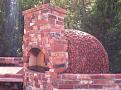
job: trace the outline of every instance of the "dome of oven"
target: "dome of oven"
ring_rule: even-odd
[[[68,41],[68,49],[69,59],[69,63],[68,67],[66,71],[66,73],[107,73],[109,70],[109,65],[108,56],[106,51],[100,42],[93,36],[85,32],[84,32],[77,30],[65,30],[64,33],[64,35]]]

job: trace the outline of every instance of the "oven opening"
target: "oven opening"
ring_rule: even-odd
[[[45,60],[45,55],[40,49],[36,48],[32,48],[29,53],[30,53],[29,59],[29,63],[28,68],[30,70],[44,73],[45,71],[49,71],[49,68],[47,66],[47,60]]]

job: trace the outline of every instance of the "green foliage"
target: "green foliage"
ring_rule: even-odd
[[[0,47],[0,56],[21,56],[20,54],[21,50],[22,42],[21,44],[22,38],[21,40],[22,35],[21,22],[21,10],[19,6],[20,6],[19,0],[15,0],[13,4],[13,1],[11,0],[0,0],[0,42],[1,40]]]
[[[50,2],[52,5],[61,7],[67,10],[67,15],[65,19],[65,28],[69,28],[78,29],[80,30],[82,26],[81,26],[82,20],[83,18],[87,18],[85,17],[87,12],[88,14],[92,8],[91,9],[91,4],[93,4],[89,2],[89,0],[87,0],[85,3],[85,0],[49,0],[52,2]],[[22,0],[22,10],[25,10],[30,8],[35,7],[39,5],[41,5],[44,0]],[[93,2],[96,0],[90,0],[93,1]]]
[[[78,19],[80,17],[80,14],[79,13],[80,11],[79,10],[76,10],[75,4],[77,4],[77,2],[76,3],[72,2],[73,0],[52,0],[52,3],[53,5],[61,7],[67,10],[67,17],[65,18],[65,26],[66,28],[79,28],[80,25],[78,25],[79,24],[79,19]],[[77,24],[78,21],[78,24]],[[77,0],[76,1],[77,1]],[[78,0],[79,1],[79,0]],[[79,3],[79,2],[78,3]]]
[[[44,0],[24,0],[20,1],[22,2],[22,11],[29,9],[33,7],[37,7],[35,6],[42,4],[42,1]]]
[[[121,37],[121,4],[120,0],[97,0],[94,6],[93,5],[93,9],[88,18],[87,17],[88,23],[83,23],[84,29],[88,32],[92,34],[98,38],[102,43],[106,49],[108,53],[110,62],[110,71],[113,72],[118,73],[116,72],[121,72],[121,70],[119,69],[121,66],[119,63],[121,63],[120,58],[121,60],[121,41],[120,43]]]
[[[5,20],[4,15],[5,17],[5,7],[4,9],[5,5],[4,2],[3,4],[4,0],[0,0],[0,42],[1,40],[0,47],[0,56],[2,56],[6,53],[4,51],[8,50],[7,49],[7,45],[5,45],[5,38],[3,38],[3,36],[4,30],[3,29],[4,25],[3,24]],[[5,49],[5,47],[6,47],[6,48]]]
[[[63,8],[67,9],[68,13],[67,12],[67,16],[65,19],[65,24],[66,28],[71,28],[80,30],[80,29],[92,34],[93,35],[95,36],[101,41],[108,53],[110,62],[110,71],[113,72],[118,73],[116,72],[121,72],[121,71],[119,68],[121,67],[120,62],[121,64],[120,58],[121,60],[121,41],[120,43],[121,37],[121,1],[119,0],[91,0],[91,2],[83,0],[52,0],[54,5],[60,6]]]

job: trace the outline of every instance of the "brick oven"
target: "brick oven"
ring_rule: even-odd
[[[0,82],[17,82],[21,83],[22,82],[24,86],[24,90],[78,90],[83,90],[81,89],[88,90],[92,89],[95,90],[99,89],[102,90],[110,90],[108,89],[115,90],[120,90],[121,88],[121,74],[105,74],[107,73],[108,69],[108,58],[107,54],[105,50],[101,44],[96,38],[91,35],[81,31],[73,30],[64,30],[64,17],[66,13],[66,11],[60,8],[56,7],[54,7],[48,4],[44,4],[44,5],[24,11],[23,13],[24,17],[24,26],[23,47],[22,45],[23,51],[23,57],[0,57],[0,63],[5,63],[6,64],[10,63],[15,64],[18,66],[22,66],[23,63],[20,61],[23,60],[24,62],[24,70],[23,67],[12,67],[13,70],[10,70],[10,74],[8,74],[9,66],[5,71],[5,66],[4,69],[5,72],[2,71],[3,67],[0,68],[1,69],[0,78]],[[1,84],[3,85],[1,86],[6,85],[5,87],[13,85],[8,83],[6,84]],[[15,90],[20,90],[20,86],[19,88]],[[68,49],[68,54],[67,51],[67,47]],[[68,47],[67,45],[68,42]],[[19,72],[17,71],[20,70]],[[80,74],[83,73],[85,74]],[[15,87],[16,89],[16,84]]]
[[[30,78],[37,76],[41,77],[42,73],[44,73],[48,71],[53,71],[57,73],[61,73],[65,71],[68,65],[68,61],[67,44],[68,43],[67,41],[64,37],[62,32],[64,31],[64,18],[66,14],[66,11],[58,7],[54,7],[49,4],[44,4],[44,5],[34,8],[27,10],[23,12],[24,18],[24,31],[23,40],[23,44],[22,49],[23,47],[23,53],[24,67],[26,71],[24,76],[29,78],[29,83],[30,83],[30,81],[32,86],[34,82],[32,78],[32,83]],[[28,82],[26,81],[25,81],[26,83]],[[29,85],[31,85],[30,84],[26,84]]]
[[[91,74],[106,73],[109,71],[108,57],[106,52],[104,48],[100,42],[93,36],[87,33],[80,31],[68,29],[64,29],[64,18],[66,14],[66,11],[58,7],[55,7],[49,4],[43,4],[43,5],[27,10],[23,12],[24,18],[24,25],[23,46],[22,45],[23,50],[24,72],[24,79],[23,84],[25,88],[25,90],[54,90],[54,88],[61,89],[74,89],[83,88],[79,86],[87,83],[87,85],[85,88],[89,87],[90,88],[93,83],[92,84],[93,81],[91,75],[87,75],[87,74]],[[85,74],[84,77],[87,76],[86,79],[92,79],[90,80],[83,81],[83,77],[82,73]],[[79,78],[81,77],[82,79]]]

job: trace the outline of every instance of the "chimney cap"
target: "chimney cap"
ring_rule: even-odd
[[[66,15],[67,14],[66,10],[56,6],[52,6],[51,4],[42,4],[42,5],[29,9],[22,12],[23,16],[24,15],[28,13],[32,13],[38,11],[47,9],[50,10],[57,11],[58,12]]]

